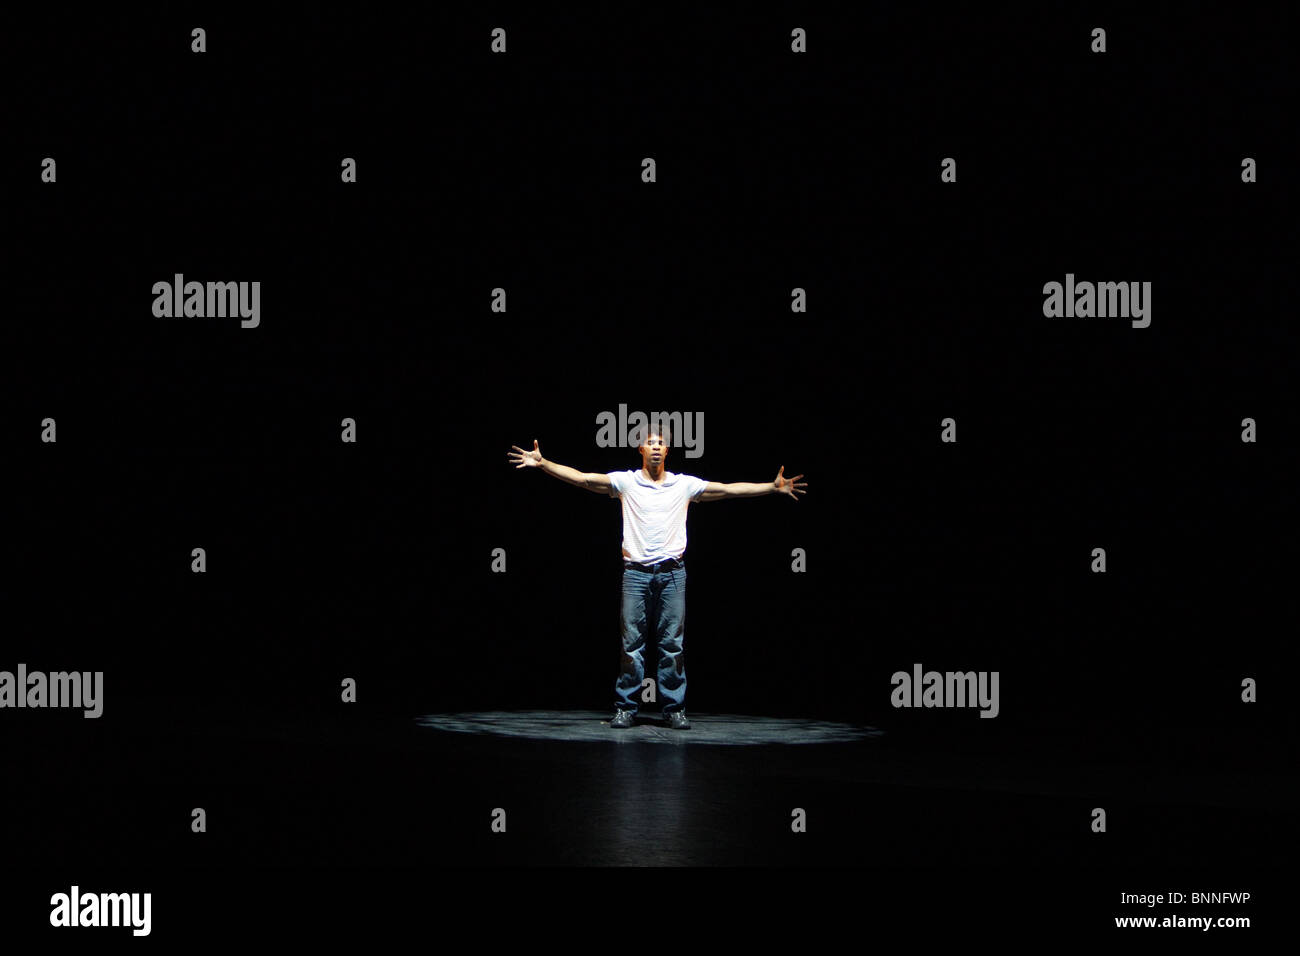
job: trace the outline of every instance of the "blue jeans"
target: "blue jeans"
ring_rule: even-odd
[[[652,573],[629,567],[623,568],[621,614],[621,671],[616,684],[616,707],[636,713],[639,707],[644,671],[644,651],[652,624],[658,643],[657,694],[665,714],[684,708],[686,688],[684,637],[686,570],[685,565]]]

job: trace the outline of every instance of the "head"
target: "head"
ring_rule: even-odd
[[[638,449],[642,456],[643,468],[649,470],[655,467],[666,466],[666,461],[669,451],[670,433],[667,424],[661,426],[653,425],[649,428],[644,439]]]

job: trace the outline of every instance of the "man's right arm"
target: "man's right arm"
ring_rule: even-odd
[[[611,481],[607,474],[599,473],[586,473],[580,472],[575,469],[543,458],[538,466],[545,472],[561,480],[597,493],[608,495],[611,487]]]
[[[509,459],[518,468],[535,467],[561,480],[597,493],[609,495],[613,483],[606,473],[586,473],[545,459],[541,454],[538,442],[534,440],[534,450],[528,451],[513,445],[513,451],[508,453]]]

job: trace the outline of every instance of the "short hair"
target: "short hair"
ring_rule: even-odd
[[[665,445],[672,446],[671,422],[666,418],[651,420],[648,425],[636,428],[637,448],[647,443],[651,435],[659,435],[663,440]]]

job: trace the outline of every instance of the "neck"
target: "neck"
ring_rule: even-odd
[[[643,470],[651,481],[658,481],[663,477],[664,471],[664,462],[661,462],[656,465],[648,462],[644,463]]]

